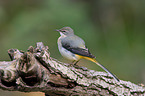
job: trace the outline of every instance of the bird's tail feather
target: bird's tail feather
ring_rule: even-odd
[[[101,64],[97,62],[95,58],[85,57],[82,58],[89,60],[93,62],[99,66],[107,72],[112,75],[115,80],[119,82],[119,79],[112,73],[104,66]]]

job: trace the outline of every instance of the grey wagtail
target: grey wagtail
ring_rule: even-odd
[[[86,59],[91,61],[95,63],[105,70],[107,72],[112,75],[115,80],[119,81],[119,79],[106,68],[101,64],[97,62],[95,58],[97,57],[93,56],[85,45],[84,39],[83,41],[80,37],[79,37],[75,35],[73,29],[69,27],[64,27],[58,30],[55,30],[59,32],[61,36],[58,39],[58,48],[62,56],[66,58],[67,59],[71,60],[71,61],[75,62],[75,64],[81,59]]]

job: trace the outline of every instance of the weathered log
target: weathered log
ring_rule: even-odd
[[[121,81],[119,82],[115,81],[112,77],[112,76],[104,72],[100,72],[92,70],[87,69],[87,68],[69,64],[63,63],[51,57],[47,46],[44,46],[42,42],[38,42],[35,48],[31,46],[29,47],[27,52],[23,52],[18,50],[19,49],[10,49],[9,48],[8,53],[12,61],[1,61],[0,64],[0,88],[4,90],[16,91],[27,92],[34,92],[38,91],[43,92],[48,96],[61,96],[59,95],[68,96],[83,96],[110,95],[108,96],[115,95],[145,95],[145,87],[140,85],[137,85],[128,81],[119,80]]]

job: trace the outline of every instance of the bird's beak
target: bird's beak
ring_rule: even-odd
[[[59,32],[61,31],[57,29],[55,31]]]

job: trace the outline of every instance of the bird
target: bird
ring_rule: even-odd
[[[63,57],[71,61],[75,64],[77,64],[80,59],[85,59],[93,62],[99,66],[111,75],[112,75],[112,76],[115,80],[119,82],[119,79],[104,66],[97,61],[95,56],[91,54],[87,47],[86,48],[85,41],[76,35],[74,34],[74,30],[70,27],[64,27],[60,29],[55,30],[59,32],[61,36],[59,37],[57,42],[59,51]]]

